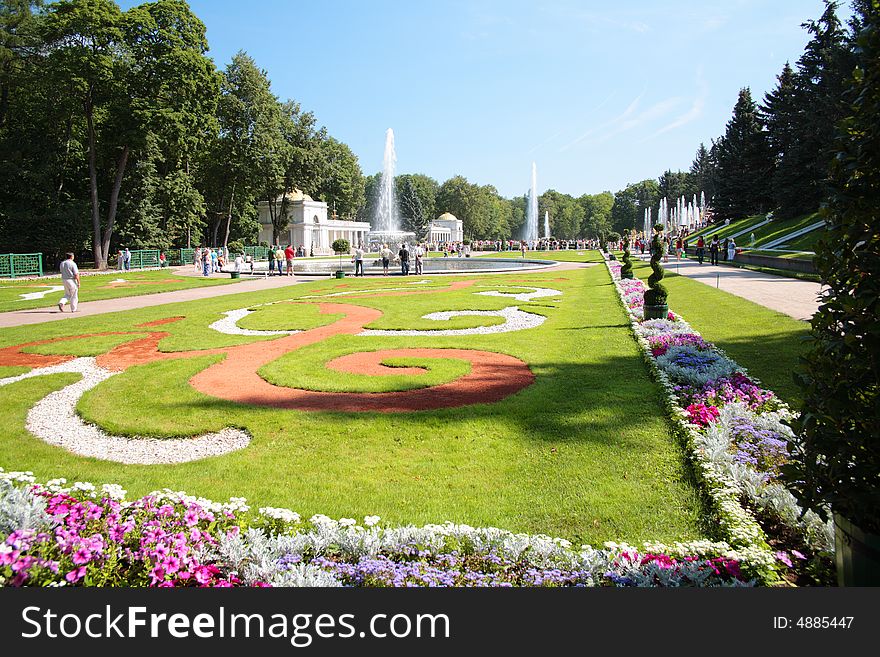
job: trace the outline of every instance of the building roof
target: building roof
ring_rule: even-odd
[[[440,221],[447,221],[449,220],[458,221],[457,217],[456,217],[452,214],[448,212],[446,212],[442,214],[435,220]]]

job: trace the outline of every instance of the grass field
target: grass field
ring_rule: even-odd
[[[138,272],[123,272],[107,274],[82,276],[79,302],[110,299],[179,290],[207,286],[222,285],[239,282],[230,278],[228,274],[214,274],[210,277],[182,276],[169,269]],[[49,291],[53,285],[60,288],[62,284],[60,278],[43,278],[39,279],[16,280],[0,279],[0,312],[55,306],[65,293],[61,289],[52,291],[37,299],[24,299],[21,295]]]
[[[233,426],[248,429],[254,440],[245,450],[188,464],[136,466],[80,457],[41,442],[23,428],[27,409],[47,394],[77,380],[78,374],[60,374],[31,378],[2,388],[0,419],[6,430],[0,444],[0,466],[33,471],[38,477],[120,483],[134,495],[166,487],[216,499],[245,495],[252,504],[290,507],[307,517],[314,513],[352,517],[377,514],[390,523],[460,522],[555,535],[599,545],[602,541],[683,540],[714,536],[679,450],[666,424],[661,392],[649,376],[604,266],[576,270],[473,277],[437,277],[412,296],[380,296],[380,290],[410,283],[378,279],[317,281],[288,288],[0,330],[0,347],[53,338],[126,331],[131,339],[145,335],[139,324],[174,316],[186,319],[162,326],[161,351],[178,351],[225,347],[276,338],[220,334],[207,327],[227,311],[245,307],[255,310],[238,324],[254,330],[308,330],[335,322],[341,315],[318,314],[314,301],[363,305],[383,312],[368,329],[456,329],[497,324],[498,317],[465,316],[443,322],[421,319],[422,314],[444,310],[497,310],[512,305],[547,318],[542,326],[512,333],[458,336],[337,336],[287,353],[260,370],[261,376],[277,385],[315,390],[376,392],[413,389],[445,383],[468,373],[469,363],[455,359],[389,358],[386,367],[422,367],[423,373],[376,376],[340,372],[323,367],[329,361],[353,352],[417,347],[471,349],[506,353],[525,361],[536,377],[534,384],[500,402],[409,413],[310,412],[241,405],[200,393],[189,384],[189,379],[224,356],[210,355],[160,361],[132,367],[87,392],[76,407],[82,417],[109,432],[123,435],[190,436]],[[695,281],[666,272],[671,307],[788,402],[797,404],[800,393],[791,379],[808,325]],[[46,354],[96,355],[121,343],[125,335],[75,338],[31,349]],[[474,293],[484,291],[519,292],[528,287],[555,288],[563,295],[525,302]],[[530,253],[532,257],[600,262],[598,251]],[[472,287],[450,291],[451,281],[474,280]],[[23,373],[27,368],[0,367],[0,377]],[[637,261],[635,273],[644,279],[651,270]]]
[[[72,373],[26,379],[3,388],[0,417],[6,430],[0,445],[0,465],[33,471],[40,478],[63,476],[72,481],[119,482],[134,495],[166,487],[218,499],[244,495],[255,505],[289,506],[307,517],[314,513],[354,517],[376,513],[389,523],[454,521],[556,535],[597,544],[607,540],[688,540],[711,535],[679,450],[666,424],[660,391],[649,377],[607,273],[602,266],[584,270],[478,277],[473,288],[404,297],[329,297],[329,301],[369,306],[385,313],[370,328],[452,327],[418,318],[427,312],[455,309],[497,310],[511,305],[548,318],[539,328],[493,335],[402,337],[335,337],[277,360],[263,374],[280,384],[319,389],[403,389],[446,381],[466,373],[468,364],[457,360],[398,360],[386,365],[425,367],[427,374],[383,378],[346,374],[322,368],[323,362],[351,351],[416,347],[473,349],[506,353],[525,361],[537,378],[532,385],[503,401],[441,410],[391,414],[293,411],[233,404],[195,391],[188,379],[223,356],[192,357],[135,366],[95,387],[80,400],[78,413],[110,432],[132,435],[193,435],[230,426],[245,428],[254,436],[250,447],[227,455],[179,465],[133,466],[79,457],[41,442],[24,429],[25,414],[38,399],[78,378]],[[157,307],[0,331],[0,347],[48,338],[114,331],[144,332],[135,325],[172,316],[186,316],[185,320],[160,327],[170,335],[161,342],[161,350],[201,349],[274,339],[221,334],[206,328],[225,311],[288,299],[389,286],[387,280],[321,281],[285,289]],[[259,326],[306,328],[327,321],[304,303],[265,305],[247,319]],[[478,291],[515,291],[506,286],[544,286],[563,291],[557,302],[542,298],[533,303],[474,294]],[[114,341],[102,336],[55,343],[50,351],[86,354],[109,348]],[[485,326],[484,317],[462,317],[453,326]],[[454,278],[443,277],[431,285],[445,290]]]

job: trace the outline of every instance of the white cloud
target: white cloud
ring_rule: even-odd
[[[643,141],[647,141],[665,133],[688,124],[702,116],[708,96],[708,86],[705,81],[702,74],[702,69],[697,70],[697,82],[698,94],[694,99],[689,110],[655,132]]]

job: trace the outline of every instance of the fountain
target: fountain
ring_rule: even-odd
[[[549,239],[550,235],[549,212],[545,210],[544,223],[544,237]]]
[[[531,184],[527,208],[525,228],[523,238],[526,242],[535,243],[539,239],[538,230],[538,202],[536,172],[536,165],[533,161],[532,165]]]
[[[415,233],[400,230],[399,221],[399,214],[395,191],[395,185],[396,155],[393,129],[389,128],[386,132],[385,146],[383,160],[383,168],[380,180],[379,198],[373,223],[373,228],[368,235],[368,239],[371,245],[387,244],[394,251],[399,243],[413,243],[417,240]]]

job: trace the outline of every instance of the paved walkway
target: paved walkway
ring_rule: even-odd
[[[315,279],[281,276],[282,277],[257,277],[229,285],[212,286],[96,301],[80,301],[77,313],[60,312],[56,306],[0,313],[0,328],[27,325],[70,318],[95,315],[161,305],[170,303],[196,300],[234,294],[239,294],[283,287],[306,282]]]
[[[227,295],[260,291],[320,280],[326,280],[326,277],[316,276],[289,277],[285,276],[245,277],[241,282],[229,285],[205,287],[96,301],[81,301],[77,313],[60,312],[56,306],[0,313],[0,328],[37,324],[42,322],[62,320],[67,318],[89,316],[155,306],[171,303],[197,300]],[[492,274],[518,274],[568,270],[595,266],[599,263],[575,263],[563,262],[556,266],[538,270],[494,272]],[[458,272],[450,274],[432,274],[429,276],[457,276],[468,275],[468,272]],[[175,268],[177,274],[186,276],[191,267]],[[382,278],[375,275],[368,278]],[[472,275],[487,275],[478,273]]]
[[[714,266],[707,264],[700,265],[696,260],[684,260],[677,262],[672,255],[667,263],[663,264],[664,270],[682,275],[741,297],[800,320],[808,321],[818,309],[819,304],[818,297],[821,287],[820,283],[748,270],[730,266]],[[648,256],[638,256],[644,260],[648,260]]]

